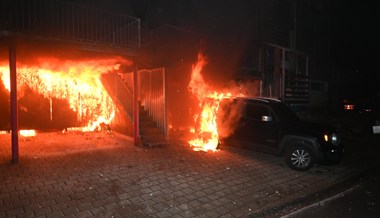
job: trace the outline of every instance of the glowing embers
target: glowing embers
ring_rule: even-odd
[[[57,111],[61,110],[53,103],[62,100],[67,101],[69,109],[76,114],[76,125],[82,126],[84,131],[93,131],[97,129],[100,124],[109,124],[114,117],[116,108],[107,92],[104,88],[100,79],[101,74],[116,71],[118,70],[121,64],[128,64],[130,63],[120,58],[101,59],[74,61],[68,60],[64,61],[52,58],[41,58],[32,64],[34,65],[17,63],[17,67],[18,97],[20,98],[24,95],[28,94],[28,90],[37,93],[47,100],[39,104],[48,104],[50,116],[50,121],[57,120],[64,120],[66,117],[58,117],[53,108]],[[0,77],[3,82],[5,88],[9,91],[9,67],[4,63],[0,65]],[[20,106],[21,110],[31,110],[31,108],[24,108]],[[40,110],[39,113],[45,113]]]

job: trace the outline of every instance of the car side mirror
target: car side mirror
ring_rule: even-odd
[[[266,115],[262,116],[262,119],[261,120],[265,122],[272,121],[272,117],[270,116],[264,116]]]

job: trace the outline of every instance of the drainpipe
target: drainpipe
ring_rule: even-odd
[[[17,80],[16,75],[17,77],[16,70],[16,48],[14,44],[12,44],[9,48],[9,58],[10,80],[10,95],[11,125],[11,131],[12,153],[12,162],[18,162],[18,152],[19,148],[18,141],[18,116],[17,95]]]

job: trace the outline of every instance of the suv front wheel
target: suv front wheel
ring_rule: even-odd
[[[314,158],[312,153],[310,149],[305,146],[294,146],[287,150],[284,157],[286,164],[291,168],[295,170],[301,171],[305,171],[311,168],[314,164]]]

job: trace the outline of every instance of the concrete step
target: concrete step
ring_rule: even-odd
[[[156,122],[147,120],[148,121],[140,121],[139,125],[140,127],[140,129],[145,128],[157,128],[157,126]]]
[[[157,124],[152,118],[147,111],[146,112],[142,106],[140,106],[139,111],[139,116],[140,136],[144,146],[152,147],[155,146],[164,145],[168,144],[168,143],[165,136],[159,128],[157,128]]]
[[[143,135],[158,135],[162,134],[162,130],[158,128],[154,127],[140,127],[140,134]]]
[[[141,139],[143,143],[143,145],[151,147],[156,146],[163,145],[167,145],[168,143],[168,142],[163,134],[159,135],[141,135]]]
[[[152,117],[148,116],[143,116],[139,115],[139,121],[148,121],[153,120]]]

